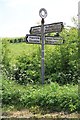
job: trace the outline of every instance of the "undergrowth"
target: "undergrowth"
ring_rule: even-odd
[[[12,106],[12,108],[16,108],[15,107],[18,109],[27,108],[31,109],[29,108],[40,108],[47,111],[47,110],[52,111],[60,111],[64,110],[62,111],[73,112],[78,111],[80,108],[78,101],[78,86],[76,85],[69,84],[62,86],[61,87],[58,83],[54,83],[42,85],[39,84],[35,85],[30,85],[24,86],[26,85],[20,85],[13,81],[9,80],[3,80],[3,84],[2,89],[3,90],[2,97],[3,98],[2,103],[4,109],[4,106]]]

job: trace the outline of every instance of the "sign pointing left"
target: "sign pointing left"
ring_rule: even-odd
[[[27,34],[26,37],[26,42],[29,43],[36,44],[40,44],[41,43],[40,38],[41,37],[37,35],[33,35]]]

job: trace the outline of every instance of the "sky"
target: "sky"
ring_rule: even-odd
[[[46,18],[45,19],[45,24],[48,24],[58,22],[62,22],[67,26],[72,26],[74,25],[72,21],[73,16],[74,17],[77,17],[78,13],[78,4],[79,0],[0,0],[0,37],[23,37],[27,34],[29,34],[30,27],[36,26],[41,24],[41,19],[39,15],[39,11],[41,8],[45,8],[46,9],[48,14]]]

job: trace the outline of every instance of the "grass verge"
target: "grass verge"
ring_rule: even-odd
[[[2,101],[3,109],[5,110],[18,109],[16,110],[25,109],[23,108],[31,110],[33,112],[38,112],[42,111],[47,112],[51,112],[55,111],[59,112],[61,111],[74,112],[78,111],[80,108],[79,109],[78,98],[78,85],[66,84],[68,85],[61,86],[56,83],[47,84],[43,85],[38,84],[36,85],[30,85],[24,86],[26,85],[20,85],[13,81],[9,80],[3,80],[2,90],[3,88],[2,96],[3,100]]]

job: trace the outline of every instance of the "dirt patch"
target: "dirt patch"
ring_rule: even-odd
[[[33,114],[27,110],[22,110],[18,111],[14,111],[4,112],[2,114],[2,118],[6,118],[4,117],[9,118],[29,118],[33,116]]]
[[[44,114],[34,114],[30,112],[30,111],[26,109],[27,110],[13,111],[3,112],[2,114],[2,118],[80,118],[80,114],[77,113],[73,113],[69,114],[62,112],[57,112],[46,114],[42,115]]]

